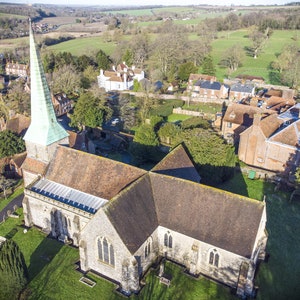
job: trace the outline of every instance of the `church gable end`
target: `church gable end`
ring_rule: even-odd
[[[157,173],[176,177],[196,182],[200,182],[200,177],[192,161],[188,155],[183,145],[179,145],[174,149],[161,161],[150,171]]]

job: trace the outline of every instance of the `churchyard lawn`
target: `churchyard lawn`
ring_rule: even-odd
[[[261,200],[266,194],[267,212],[267,230],[269,235],[267,249],[270,256],[267,262],[261,264],[255,282],[259,286],[257,300],[280,299],[299,300],[300,290],[298,282],[300,266],[299,254],[300,244],[300,203],[296,202],[289,203],[289,193],[275,192],[272,184],[256,180],[250,180],[238,173],[235,178],[220,186],[225,189]],[[22,210],[19,208],[20,219],[9,218],[5,223],[0,224],[0,235],[14,239],[18,244],[25,257],[26,263],[29,269],[30,281],[24,295],[29,299],[85,299],[117,299],[125,299],[115,292],[114,284],[96,276],[87,274],[97,284],[92,288],[78,281],[83,275],[76,270],[76,263],[79,258],[78,249],[60,243],[53,239],[48,238],[36,228],[31,228],[25,234],[22,225]],[[158,270],[150,270],[145,279],[146,284],[138,296],[133,295],[130,299],[219,299],[237,299],[228,288],[217,284],[201,276],[198,280],[186,275],[180,267],[170,263],[166,263],[165,273],[172,276],[170,287],[160,283],[157,276]]]

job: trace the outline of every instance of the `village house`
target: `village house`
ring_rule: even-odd
[[[193,89],[193,85],[198,81],[215,81],[217,80],[216,76],[214,76],[203,74],[191,74],[189,75],[188,84],[188,90],[192,90]]]
[[[276,114],[276,112],[271,110],[264,109],[257,106],[248,105],[236,103],[231,103],[227,108],[222,121],[222,127],[221,129],[222,135],[229,143],[236,144],[239,142],[239,138],[241,133],[252,125],[255,114],[260,114],[265,117],[271,114]]]
[[[281,88],[275,88],[274,87],[267,89],[263,94],[264,98],[279,97],[289,100],[294,99],[295,94],[295,90],[291,89],[284,88],[280,89]]]
[[[247,84],[239,83],[239,82],[231,85],[229,93],[229,99],[232,100],[241,100],[244,98],[251,97],[255,95],[255,86],[252,84]]]
[[[250,165],[272,171],[277,172],[282,172],[287,175],[299,165],[299,146],[300,124],[299,116],[300,110],[300,105],[298,103],[285,112],[279,115],[272,115],[262,120],[260,114],[255,115],[253,125],[242,133],[240,135],[240,141],[238,153],[239,159]]]
[[[101,69],[100,74],[97,78],[99,88],[103,88],[107,91],[113,91],[115,90],[120,91],[133,89],[132,88],[135,80],[139,81],[144,79],[144,71],[133,66],[129,68],[124,61],[123,63],[118,65],[117,67],[113,66],[111,70],[105,70]]]
[[[12,75],[26,77],[29,75],[29,66],[25,64],[21,64],[12,62],[8,62],[5,67],[5,71],[7,75]]]
[[[189,273],[196,276],[202,274],[236,290],[240,297],[253,296],[255,271],[259,261],[264,259],[267,239],[266,229],[266,204],[262,202],[200,184],[200,177],[182,144],[178,146],[153,168],[149,171],[106,158],[70,148],[69,135],[56,120],[55,113],[50,99],[50,93],[35,44],[32,31],[30,28],[31,76],[31,123],[24,138],[26,144],[27,156],[22,166],[25,186],[23,204],[25,226],[36,226],[62,242],[70,243],[79,248],[80,268],[83,272],[92,271],[119,284],[121,291],[127,295],[137,292],[141,287],[140,281],[152,264],[163,258],[172,260],[184,265]]]
[[[215,81],[210,81],[207,80],[203,81],[198,81],[194,84],[194,88],[192,92],[192,97],[197,97],[214,100],[219,99],[227,99],[228,95],[229,87],[224,85],[219,82]]]
[[[56,116],[61,116],[68,113],[73,107],[73,101],[67,97],[65,93],[57,93],[59,94],[52,95],[52,101]]]

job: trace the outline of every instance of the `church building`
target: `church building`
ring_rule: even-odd
[[[265,203],[200,184],[200,177],[183,146],[179,145],[151,170],[147,171],[136,167],[74,149],[69,146],[68,134],[57,121],[39,54],[30,27],[31,118],[31,124],[24,138],[26,143],[27,156],[22,166],[25,186],[23,205],[26,226],[36,226],[61,241],[78,247],[81,270],[95,272],[118,283],[122,291],[127,295],[138,292],[141,286],[141,279],[152,264],[164,258],[174,261],[185,266],[188,271],[195,276],[202,274],[235,289],[238,295],[243,296],[252,295],[254,288],[254,276],[258,260],[264,259],[267,237],[265,229],[266,223],[266,208]]]

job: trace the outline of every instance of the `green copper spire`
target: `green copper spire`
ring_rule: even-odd
[[[31,21],[29,25],[30,39],[30,67],[31,89],[31,123],[24,137],[24,140],[45,146],[49,145],[62,139],[67,137],[68,133],[64,129],[57,121],[52,102],[49,88],[47,83],[42,64],[41,59],[34,40],[31,24]]]

